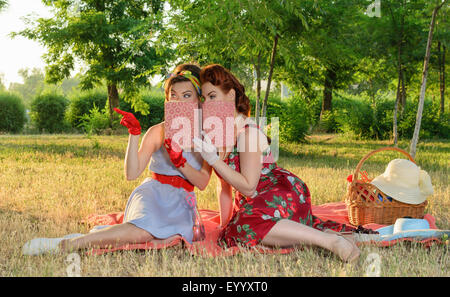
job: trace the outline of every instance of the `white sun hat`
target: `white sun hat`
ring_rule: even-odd
[[[376,187],[387,195],[400,202],[411,204],[420,204],[426,200],[428,196],[433,195],[433,188],[430,177],[428,173],[409,160],[403,159],[393,159],[388,165],[384,173],[378,176],[371,181],[371,184],[375,185]]]

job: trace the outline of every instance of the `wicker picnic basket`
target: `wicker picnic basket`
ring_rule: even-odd
[[[415,163],[414,159],[404,150],[394,147],[385,147],[373,151],[369,153],[361,159],[357,166],[351,183],[349,183],[345,200],[348,212],[349,220],[351,224],[357,226],[372,223],[387,225],[394,224],[396,219],[404,217],[419,218],[423,218],[425,207],[427,203],[426,199],[423,203],[416,205],[403,203],[395,200],[385,194],[375,186],[370,183],[371,179],[364,175],[362,180],[358,180],[358,176],[365,161],[371,156],[379,152],[390,150],[401,152],[409,158],[409,160]]]

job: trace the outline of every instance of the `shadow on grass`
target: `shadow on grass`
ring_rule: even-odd
[[[363,140],[354,140],[342,138],[338,135],[331,135],[324,138],[312,137],[303,143],[280,143],[278,163],[283,164],[320,168],[355,169],[357,165],[365,155],[376,149],[388,146],[392,146],[389,141]],[[55,143],[53,139],[36,138],[39,142],[16,143],[5,141],[0,141],[0,158],[12,156],[18,156],[22,153],[32,154],[37,152],[49,155],[58,155],[69,158],[106,158],[111,157],[121,159],[125,158],[125,143],[113,146],[109,143],[105,144],[102,140],[81,138],[73,140],[69,135],[61,139],[69,139],[71,143]],[[447,172],[449,168],[448,163],[444,161],[449,155],[450,141],[446,140],[423,140],[418,146],[417,159],[418,165],[427,170],[433,170]],[[366,165],[370,168],[384,169],[393,158],[407,158],[403,154],[393,151],[384,151],[373,155],[363,164],[363,171]],[[399,144],[399,148],[409,152],[409,143],[403,139]]]
[[[20,211],[3,208],[0,208],[0,217],[4,224],[4,227],[7,228],[8,224],[11,228],[18,227],[10,224],[12,222],[19,221],[22,223],[27,223],[27,225],[32,226],[33,232],[38,233],[40,228],[39,228],[42,223],[42,218]],[[4,223],[4,222],[8,222],[9,223]]]
[[[70,144],[22,144],[2,143],[0,151],[0,155],[5,154],[1,152],[6,150],[6,155],[19,155],[22,153],[35,153],[37,152],[50,155],[59,155],[67,157],[84,158],[113,157],[123,159],[126,152],[122,149],[118,149],[105,146],[97,142],[91,143],[74,145]]]
[[[355,167],[366,154],[376,149],[383,147],[383,145],[360,145],[353,147],[349,150],[349,146],[344,144],[324,144],[306,143],[304,144],[298,144],[294,146],[291,145],[287,146],[281,146],[279,149],[279,159],[295,159],[291,161],[307,162],[315,168],[330,167],[337,167],[348,168],[349,165]],[[378,161],[377,163],[385,165],[385,161]]]
[[[343,141],[329,143],[325,142],[310,142],[281,144],[279,148],[279,161],[281,158],[282,163],[293,165],[302,165],[314,168],[335,168],[348,169],[349,167],[355,169],[362,158],[374,150],[385,147],[392,147],[392,145],[372,142],[367,143],[356,141],[352,143]],[[426,170],[431,170],[447,172],[449,169],[448,163],[442,160],[448,159],[449,149],[448,142],[444,141],[443,143],[430,141],[422,143],[418,146],[417,157],[415,160],[419,166]],[[398,158],[408,159],[406,155],[396,151],[383,151],[371,155],[364,163],[362,167],[363,171],[366,166],[384,169],[391,160]],[[397,146],[409,154],[409,149],[408,144],[402,143]]]

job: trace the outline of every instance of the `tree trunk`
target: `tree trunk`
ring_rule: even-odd
[[[401,102],[401,114],[403,114],[403,112],[406,106],[406,96],[405,79],[405,72],[402,67],[401,72],[401,98],[400,96]]]
[[[403,80],[404,76],[402,72],[403,72],[401,68],[399,68],[398,71],[398,82],[396,99],[399,103],[399,109],[401,112],[402,113],[404,109],[404,104],[406,100],[404,100],[404,82]]]
[[[441,42],[438,42],[438,51],[439,71],[440,91],[440,112],[441,116],[444,112],[445,106],[445,57],[446,48],[444,44],[443,46],[442,55],[441,52]]]
[[[264,118],[266,117],[266,113],[268,97],[270,92],[270,88],[272,77],[275,62],[275,58],[277,49],[277,45],[279,37],[277,33],[274,37],[274,39],[271,57],[270,64],[270,66],[268,78],[266,91],[262,109],[262,117]]]
[[[410,155],[415,158],[416,151],[416,147],[418,142],[420,129],[423,110],[424,101],[426,86],[428,71],[428,65],[430,57],[432,39],[435,22],[436,16],[438,11],[446,1],[444,1],[438,6],[434,8],[432,15],[427,43],[426,51],[422,76],[422,80],[419,101],[417,114],[416,119],[416,123],[414,132],[410,147]]]
[[[397,123],[398,119],[397,119],[399,103],[402,105],[402,111],[403,109],[403,102],[402,98],[403,94],[403,90],[404,82],[403,84],[402,65],[401,57],[402,33],[402,29],[401,31],[401,35],[398,42],[398,55],[397,59],[398,67],[398,79],[397,92],[395,104],[394,109],[393,124],[393,128],[394,146],[397,146],[398,138]]]
[[[115,112],[114,113],[114,108],[119,107],[119,96],[116,84],[112,83],[108,83],[107,87],[108,91],[109,114],[110,116],[110,127],[112,127],[112,120],[114,116]]]
[[[397,65],[399,76],[397,94],[398,98],[395,100],[399,100],[400,114],[401,115],[403,114],[404,108],[406,104],[406,99],[405,80],[403,67],[401,57],[403,41],[404,33],[404,22],[405,18],[404,14],[401,14],[401,20],[398,26],[395,20],[395,16],[390,5],[388,5],[391,16],[394,30],[400,32],[397,43],[398,51],[398,59],[397,57],[398,62]],[[401,6],[405,8],[406,2],[405,0],[401,2]]]
[[[406,97],[405,82],[404,69],[401,57],[404,33],[404,22],[405,16],[406,15],[402,14],[400,31],[400,35],[398,49],[398,58],[399,72],[401,80],[401,91],[400,96],[401,112],[403,115],[403,112],[406,106]],[[404,3],[403,1],[403,8],[406,4],[405,1]]]
[[[257,125],[259,125],[260,108],[261,90],[261,52],[259,52],[258,55],[256,64],[254,65],[256,74],[256,97],[255,116]]]
[[[372,78],[369,78],[369,82],[370,88],[369,95],[371,98],[373,106],[374,104],[375,106],[375,95],[376,91],[374,89],[373,82]]]
[[[393,132],[394,142],[394,146],[397,146],[398,139],[397,120],[398,109],[401,93],[401,74],[399,70],[398,83],[397,90],[397,94],[394,108],[393,123]]]
[[[334,70],[327,68],[325,75],[324,86],[323,97],[322,108],[321,112],[320,119],[322,119],[322,116],[325,111],[331,111],[332,107],[332,94],[333,88],[336,78],[336,74]]]

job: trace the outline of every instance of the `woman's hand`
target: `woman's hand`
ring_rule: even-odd
[[[164,140],[164,145],[168,153],[171,160],[175,167],[179,168],[180,167],[184,167],[185,162],[186,164],[186,159],[184,158],[182,154],[182,150],[176,151],[173,149],[172,144],[172,139],[169,138]]]
[[[210,138],[202,131],[202,133],[204,140],[194,137],[193,141],[194,145],[196,151],[200,152],[201,155],[204,160],[211,166],[213,166],[219,159],[218,152],[217,154],[217,149],[212,143]]]
[[[128,128],[129,133],[133,135],[140,135],[141,133],[141,127],[139,122],[132,113],[123,111],[117,108],[114,108],[115,111],[120,114],[124,116],[123,117],[120,122],[120,124]]]
[[[204,161],[202,167],[198,170],[192,167],[186,160],[182,154],[182,150],[178,146],[176,142],[172,143],[172,139],[165,139],[164,145],[174,166],[184,175],[189,182],[201,190],[204,190],[208,185],[212,170],[210,166]]]

